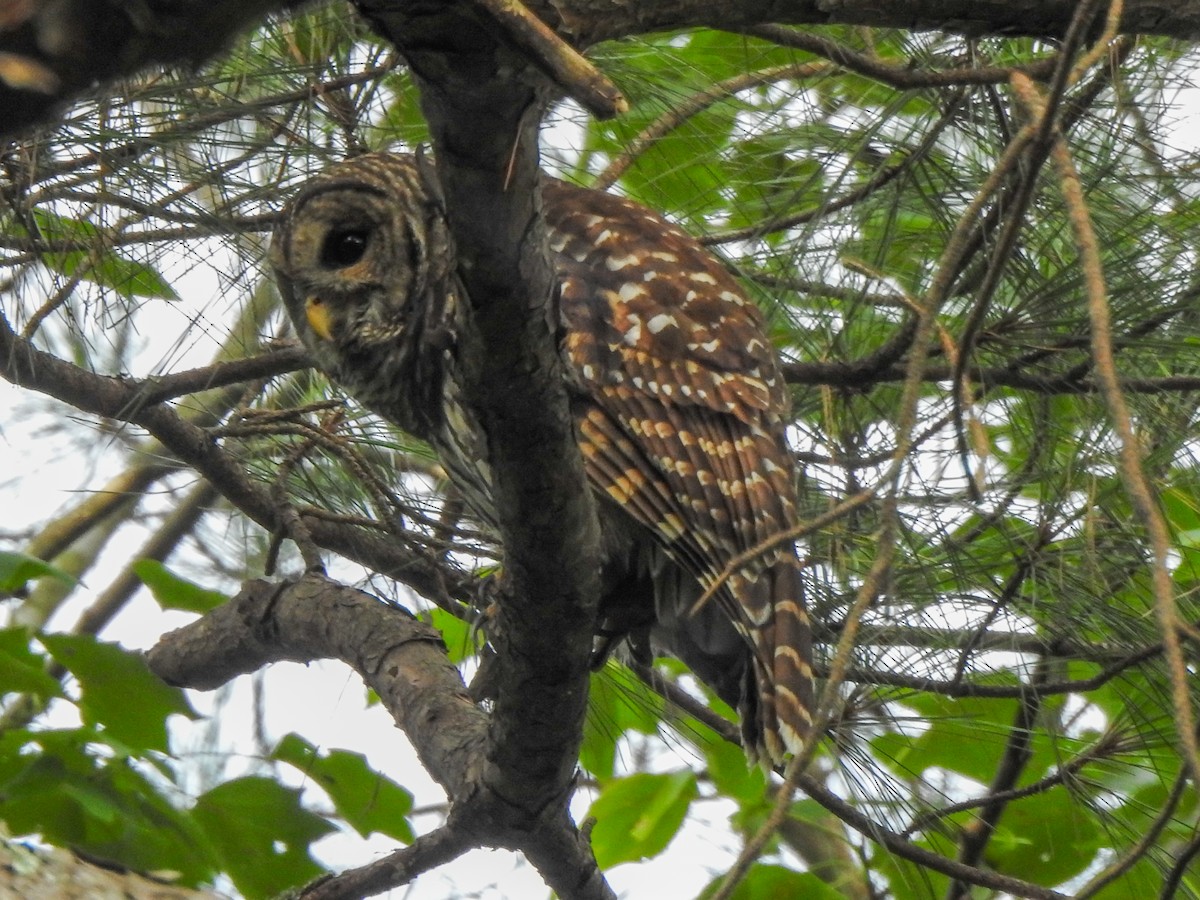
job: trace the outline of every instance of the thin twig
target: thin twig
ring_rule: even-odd
[[[816,743],[814,740],[803,754],[794,758],[788,763],[783,782],[773,799],[770,812],[752,837],[747,840],[734,863],[724,877],[718,889],[710,895],[710,900],[729,900],[737,886],[747,875],[751,866],[762,854],[767,844],[779,829],[789,813],[798,778],[811,760]]]
[[[839,797],[814,778],[802,775],[797,784],[808,796],[849,826],[869,839],[877,842],[899,857],[956,879],[983,887],[1037,900],[1066,900],[1068,895],[993,871],[964,865],[911,842],[863,813]]]
[[[712,232],[699,238],[701,243],[708,246],[759,238],[767,234],[795,227],[857,204],[894,180],[909,171],[933,149],[943,130],[954,120],[962,95],[956,94],[949,98],[946,110],[917,146],[895,165],[883,168],[874,173],[865,183],[838,198],[811,208],[791,213],[741,228]]]
[[[1046,78],[1056,65],[1056,57],[1050,57],[1019,67],[981,67],[928,70],[915,69],[908,64],[892,64],[878,57],[853,50],[845,45],[813,33],[774,24],[750,26],[739,32],[820,56],[843,68],[901,90],[920,88],[1002,83],[1007,82],[1013,71],[1022,71],[1035,78]]]
[[[1121,476],[1133,506],[1148,535],[1153,556],[1151,579],[1170,681],[1176,727],[1192,776],[1200,781],[1200,747],[1197,743],[1194,712],[1189,692],[1190,676],[1182,647],[1179,613],[1169,567],[1170,539],[1167,527],[1143,469],[1141,444],[1133,428],[1132,419],[1118,377],[1112,343],[1112,331],[1102,259],[1079,176],[1064,137],[1055,129],[1052,134],[1051,158],[1059,176],[1061,190],[1075,237],[1084,277],[1096,375],[1118,437]],[[1020,101],[1039,117],[1051,114],[1035,86],[1025,76],[1015,75],[1011,83]]]
[[[315,883],[300,892],[300,900],[356,900],[408,884],[418,876],[440,865],[453,861],[476,845],[459,830],[447,825],[419,837],[411,844],[365,866],[347,871]]]
[[[786,64],[756,71],[742,73],[714,84],[704,90],[687,97],[647,126],[625,146],[624,150],[595,178],[591,185],[595,189],[604,190],[612,186],[640,157],[665,136],[699,113],[717,103],[745,90],[783,80],[802,80],[829,73],[832,69],[828,64],[807,62]]]
[[[1080,900],[1094,896],[1117,879],[1143,858],[1149,849],[1155,845],[1163,831],[1172,821],[1189,782],[1187,770],[1180,770],[1161,809],[1136,843],[1118,859],[1114,860],[1078,891],[1076,897]]]
[[[973,867],[978,866],[994,833],[1001,816],[1011,801],[1006,797],[1025,770],[1033,754],[1031,743],[1036,718],[1042,707],[1041,698],[1035,690],[1046,677],[1047,669],[1043,661],[1038,667],[1030,689],[1023,695],[1008,731],[1006,745],[987,793],[988,799],[968,826],[962,829],[958,861]],[[965,882],[956,879],[948,886],[946,900],[957,900],[968,895],[971,887]]]
[[[982,796],[957,802],[920,814],[900,835],[907,837],[927,830],[939,820],[957,813],[988,806],[998,801],[1006,803],[1043,793],[1053,788],[1064,785],[1078,776],[1086,765],[1105,760],[1119,752],[1122,738],[1120,732],[1110,728],[1096,743],[1059,766],[1054,772],[1028,785],[997,792],[993,790]]]
[[[1192,863],[1200,852],[1200,832],[1197,832],[1178,855],[1171,869],[1165,878],[1159,896],[1159,900],[1171,900],[1175,895],[1185,874],[1191,871]]]

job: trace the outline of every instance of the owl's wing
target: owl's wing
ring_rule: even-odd
[[[591,483],[653,534],[666,553],[708,589],[733,558],[796,524],[793,465],[783,437],[788,395],[759,312],[724,268],[692,238],[647,209],[614,196],[551,182],[544,187],[545,214],[560,276],[564,350],[579,392],[590,399],[579,421],[580,442]],[[758,736],[773,759],[781,756],[780,739],[795,752],[809,734],[811,718],[811,645],[794,546],[789,540],[736,572],[713,598],[749,644],[759,691]]]

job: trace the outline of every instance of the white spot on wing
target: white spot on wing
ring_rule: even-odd
[[[636,315],[630,315],[628,318],[630,324],[623,334],[622,339],[625,344],[631,346],[636,346],[640,340],[642,324]]]
[[[676,321],[673,316],[665,313],[659,313],[651,318],[647,323],[647,327],[652,334],[657,334],[668,327],[677,325]]]
[[[631,265],[635,265],[639,258],[633,254],[623,256],[610,256],[605,261],[605,267],[611,271],[617,271]]]

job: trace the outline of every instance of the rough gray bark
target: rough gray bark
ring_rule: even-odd
[[[640,0],[630,3],[613,3],[608,0],[535,0],[527,4],[547,21],[582,44],[642,33],[694,26],[733,28],[769,23],[800,25],[848,24],[919,31],[939,30],[972,35],[1020,35],[1056,38],[1064,35],[1078,5],[1074,0],[993,0],[984,3],[971,0],[908,0],[884,3],[859,0],[656,0]],[[1200,36],[1200,3],[1129,0],[1124,6],[1120,32],[1158,34],[1193,40]]]
[[[294,583],[249,582],[235,598],[200,620],[165,636],[146,658],[153,671],[171,684],[208,690],[278,660],[303,662],[332,657],[349,664],[377,694],[398,725],[407,733],[429,774],[445,789],[452,806],[448,824],[384,860],[311,886],[303,896],[325,900],[366,896],[400,884],[476,846],[502,847],[523,851],[560,897],[609,899],[612,895],[592,858],[590,848],[571,823],[565,807],[566,796],[528,810],[528,798],[538,798],[538,786],[529,784],[525,795],[507,799],[494,790],[488,778],[513,778],[513,772],[495,759],[495,715],[488,715],[471,701],[457,668],[449,662],[439,633],[401,609],[316,575]]]
[[[90,862],[62,849],[31,846],[18,841],[2,840],[0,844],[0,897],[28,900],[223,900],[224,895],[209,891],[200,891],[179,887],[133,873]]]

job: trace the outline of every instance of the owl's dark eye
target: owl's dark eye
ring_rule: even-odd
[[[369,232],[361,228],[342,228],[331,231],[326,237],[321,249],[320,263],[327,268],[336,269],[346,268],[361,260],[368,244]]]

